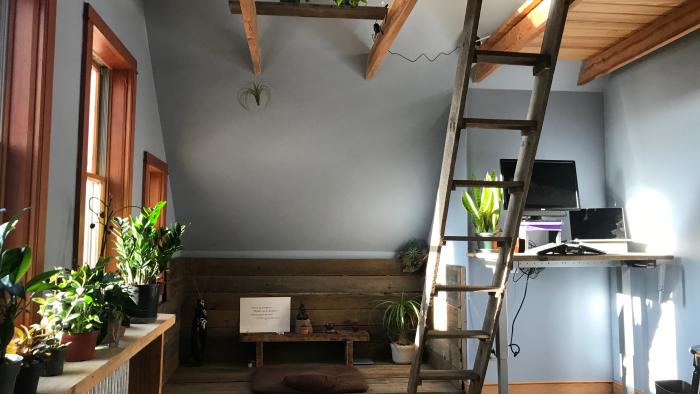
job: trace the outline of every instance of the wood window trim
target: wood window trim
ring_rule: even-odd
[[[1,218],[5,221],[24,208],[31,208],[22,213],[17,227],[8,240],[9,246],[29,245],[33,253],[33,262],[26,277],[33,276],[44,271],[50,144],[51,114],[52,104],[56,14],[57,0],[10,0],[8,6],[6,58],[4,80],[2,130],[2,148],[0,154],[0,205],[8,210]],[[19,322],[31,323],[34,315],[30,307]]]
[[[146,207],[153,204],[149,202],[151,179],[151,172],[156,171],[162,174],[163,178],[161,193],[163,201],[167,200],[168,190],[168,178],[169,172],[167,163],[149,152],[145,151],[144,150],[143,171],[142,206]],[[162,214],[159,220],[159,225],[165,226],[166,222],[166,215],[167,205],[163,209]]]
[[[82,265],[84,236],[86,183],[87,177],[87,145],[89,129],[90,85],[91,70],[94,59],[111,69],[110,96],[106,159],[107,189],[111,199],[111,210],[127,209],[132,203],[133,146],[134,140],[137,62],[125,46],[90,4],[85,4],[83,47],[79,136],[79,153],[77,172],[77,185],[75,221],[74,266]]]

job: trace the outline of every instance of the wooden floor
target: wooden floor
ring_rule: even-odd
[[[164,390],[164,394],[193,394],[198,393],[227,394],[251,394],[249,386],[250,376],[254,370],[246,367],[216,364],[199,367],[180,367],[166,384]],[[379,394],[405,394],[410,366],[387,364],[376,364],[371,366],[358,366],[365,376],[370,387],[368,393]],[[419,392],[442,394],[456,394],[463,393],[450,384],[445,382],[424,382]]]

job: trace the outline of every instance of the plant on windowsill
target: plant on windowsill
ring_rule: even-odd
[[[35,394],[37,390],[39,379],[42,374],[51,355],[54,347],[50,335],[44,331],[37,325],[33,325],[29,328],[23,325],[14,328],[15,335],[12,341],[8,347],[8,353],[16,354],[22,357],[22,366],[17,378],[14,391],[14,394]]]
[[[334,0],[337,6],[350,7],[356,7],[361,3],[367,3],[367,0]]]
[[[159,295],[159,286],[156,282],[158,275],[166,269],[167,264],[175,253],[182,249],[181,238],[187,226],[176,223],[168,227],[157,227],[158,220],[166,203],[160,202],[152,208],[143,208],[139,215],[126,218],[114,218],[115,227],[114,231],[119,273],[128,287],[135,306],[125,309],[126,314],[130,316],[132,323],[148,323],[156,320]]]
[[[462,195],[462,203],[467,212],[472,223],[476,234],[483,237],[494,237],[500,230],[499,225],[503,195],[502,189],[493,187],[475,187],[463,192]],[[478,242],[478,249],[483,252],[490,252],[496,249],[495,243],[491,241]],[[497,181],[497,176],[495,171],[485,173],[484,181]],[[473,174],[470,178],[475,181],[477,179]]]
[[[27,302],[32,299],[34,293],[43,290],[43,282],[45,278],[53,274],[53,272],[41,273],[30,280],[25,284],[21,281],[31,266],[32,259],[31,250],[28,246],[8,249],[5,248],[6,241],[10,233],[15,229],[18,222],[17,215],[10,220],[0,225],[0,393],[11,393],[14,388],[16,379],[21,367],[22,357],[17,355],[9,355],[5,352],[14,335],[14,322],[24,310]]]
[[[103,272],[103,266],[92,267],[88,264],[84,264],[75,270],[64,270],[57,272],[47,280],[48,289],[43,296],[33,299],[39,306],[39,313],[44,321],[56,324],[55,330],[61,332],[61,344],[67,344],[66,361],[73,362],[91,360],[94,356],[97,339],[101,324],[100,317],[105,307],[102,292],[100,277]]]
[[[411,363],[415,352],[415,345],[410,335],[415,329],[420,318],[420,304],[417,299],[411,298],[406,298],[403,293],[400,300],[386,300],[379,302],[378,307],[384,308],[383,321],[383,325],[391,341],[392,361],[397,364],[407,364]]]
[[[404,245],[399,252],[397,257],[401,262],[402,268],[404,272],[411,273],[419,271],[428,259],[428,246],[426,242],[422,240],[414,239]]]

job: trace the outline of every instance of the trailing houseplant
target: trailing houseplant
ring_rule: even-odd
[[[11,220],[0,225],[0,357],[0,394],[11,393],[14,387],[16,378],[20,370],[22,358],[17,355],[7,355],[6,350],[14,335],[14,322],[24,309],[27,301],[31,299],[34,293],[43,289],[43,282],[52,272],[43,273],[33,278],[25,284],[21,281],[31,266],[31,249],[27,246],[6,249],[6,242],[9,235],[15,229],[18,222],[18,218],[14,216]]]
[[[411,273],[420,270],[428,259],[428,244],[422,240],[414,239],[404,245],[399,252],[397,257],[400,259],[403,271]]]
[[[394,363],[401,364],[407,364],[412,362],[413,357],[415,350],[415,345],[413,341],[410,337],[411,333],[416,327],[420,317],[420,304],[417,299],[411,298],[406,298],[403,293],[399,300],[386,300],[379,302],[378,307],[384,308],[383,319],[383,325],[391,341],[392,359]]]
[[[156,282],[158,275],[165,270],[168,262],[177,251],[182,249],[181,237],[187,226],[176,223],[166,228],[158,227],[158,220],[166,203],[160,202],[152,208],[143,208],[139,215],[125,218],[114,217],[115,246],[117,251],[118,269],[120,274],[128,288],[135,306],[126,309],[126,313],[130,316],[133,323],[148,323],[156,320],[159,294],[159,286]]]
[[[476,234],[485,237],[492,237],[500,231],[499,225],[503,195],[503,190],[495,187],[476,187],[462,193],[462,204],[468,213]],[[479,249],[483,251],[489,251],[493,249],[493,242],[479,242]],[[484,181],[497,181],[497,175],[495,171],[485,173]],[[475,181],[476,177],[472,175],[471,179]]]

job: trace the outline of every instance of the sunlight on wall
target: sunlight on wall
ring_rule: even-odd
[[[660,305],[660,318],[652,339],[649,352],[649,387],[654,387],[654,382],[658,380],[678,379],[678,371],[676,345],[677,340],[676,325],[676,314],[674,302],[670,300]],[[647,300],[647,305],[651,310],[654,305],[653,301]]]
[[[676,227],[672,221],[672,206],[667,197],[655,190],[649,189],[643,189],[638,191],[629,199],[625,209],[626,209],[630,232],[635,241],[641,242],[647,244],[647,251],[651,253],[673,253],[677,245],[677,236],[675,230]]]
[[[433,317],[433,325],[435,330],[448,330],[447,292],[441,292],[434,298]],[[449,242],[442,248],[441,255],[441,260],[438,272],[438,276],[437,283],[444,284],[446,283],[446,265],[456,261],[454,242]]]
[[[528,21],[532,23],[533,26],[538,27],[542,25],[547,21],[551,4],[551,0],[545,0],[531,12],[527,16]],[[520,7],[518,11],[521,12],[529,5],[527,3]]]

